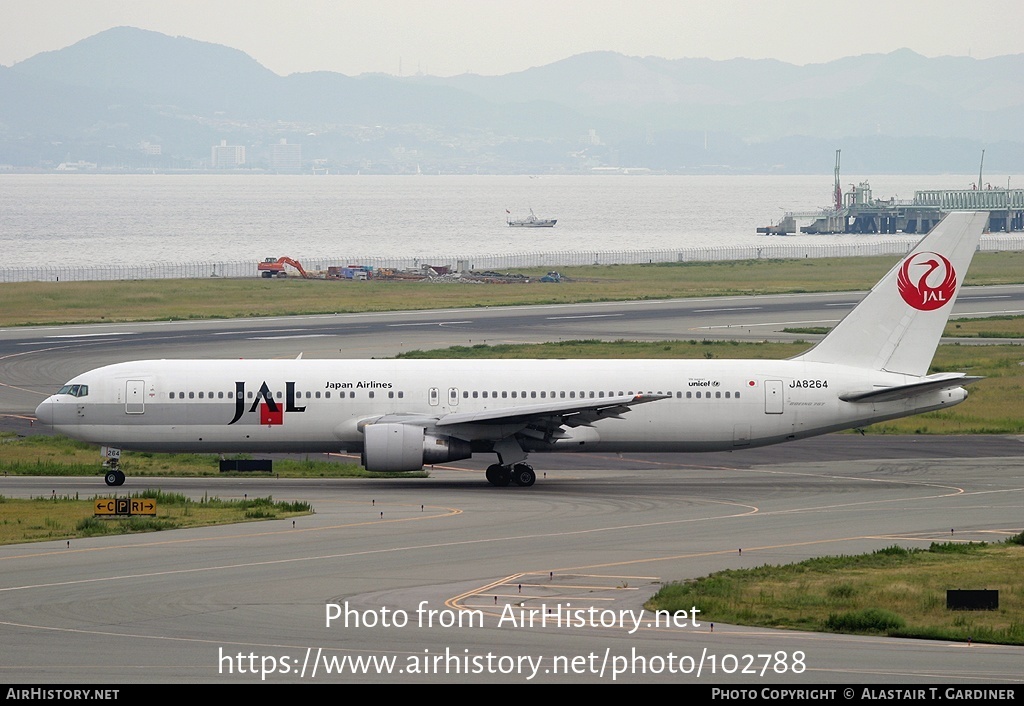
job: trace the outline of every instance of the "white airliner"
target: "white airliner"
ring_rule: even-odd
[[[977,379],[961,373],[926,373],[987,219],[987,212],[953,212],[916,245],[818,345],[790,360],[151,360],[110,365],[77,376],[36,408],[37,419],[71,437],[118,449],[177,452],[361,452],[363,465],[372,472],[410,471],[487,452],[498,456],[485,475],[491,484],[531,486],[537,477],[527,461],[530,452],[573,451],[715,451],[774,444],[952,406],[968,397],[963,386]],[[115,467],[106,476],[107,485],[122,485],[125,475]]]

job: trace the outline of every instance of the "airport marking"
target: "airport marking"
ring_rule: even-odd
[[[757,306],[753,306],[749,307],[716,308],[710,309],[698,309],[692,310],[692,313],[712,313],[738,311],[750,311],[763,309],[763,307]]]
[[[743,323],[727,325],[714,325],[695,327],[696,330],[704,329],[708,330],[717,329],[730,329],[747,327],[782,326],[788,326],[814,324],[835,324],[839,320],[831,319],[825,320],[797,321],[768,322],[762,323]]]
[[[64,334],[60,335],[55,334],[46,336],[46,338],[51,339],[83,338],[90,337],[103,337],[110,336],[135,335],[135,332],[105,332],[101,333]]]
[[[548,317],[544,317],[548,320],[582,319],[601,318],[620,317],[624,315],[617,313],[615,314],[599,314],[577,315],[554,316]]]
[[[418,322],[402,323],[388,324],[388,327],[409,327],[432,326],[439,326],[459,324],[470,324],[474,322],[467,320],[461,321],[451,321],[429,322]]]

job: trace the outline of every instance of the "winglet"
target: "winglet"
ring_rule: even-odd
[[[851,312],[814,348],[794,359],[803,361],[833,363],[918,376],[926,374],[951,310],[988,218],[988,212],[951,212],[899,263],[893,267]]]

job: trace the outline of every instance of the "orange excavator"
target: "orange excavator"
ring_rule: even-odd
[[[287,277],[289,272],[285,269],[285,265],[290,265],[298,271],[302,278],[308,278],[310,277],[299,262],[289,257],[281,257],[279,258],[267,258],[262,262],[258,263],[258,271],[261,277],[268,278],[275,277]]]

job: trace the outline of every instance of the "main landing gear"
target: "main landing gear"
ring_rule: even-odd
[[[499,464],[491,464],[486,471],[486,479],[493,485],[497,487],[504,487],[513,482],[517,485],[523,487],[530,487],[536,482],[536,475],[532,466],[524,463],[518,463],[511,467]]]

